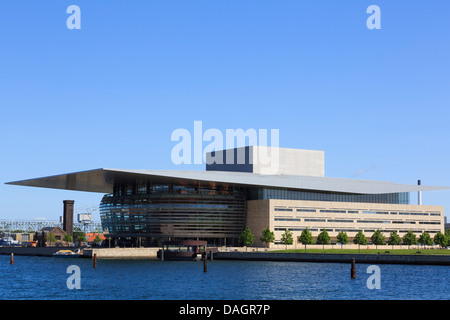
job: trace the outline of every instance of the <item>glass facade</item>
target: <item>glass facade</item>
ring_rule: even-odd
[[[152,185],[147,183],[143,184],[122,184],[114,188],[115,193],[104,196],[100,206],[100,215],[103,229],[108,231],[112,237],[146,237],[179,239],[184,238],[194,239],[199,238],[238,238],[244,228],[245,218],[245,190],[237,188],[228,187],[212,188],[183,185],[164,184]]]
[[[301,191],[284,189],[266,188],[255,188],[250,191],[250,198],[253,200],[272,199],[293,200],[321,201],[340,202],[351,202],[374,203],[403,204],[409,204],[409,192],[401,193],[375,194],[350,194],[327,192]]]
[[[103,196],[100,206],[100,216],[103,230],[107,232],[111,238],[140,239],[145,238],[148,243],[163,239],[167,240],[188,239],[206,240],[210,243],[235,244],[245,227],[246,209],[246,200],[260,200],[269,199],[344,202],[357,202],[403,204],[409,204],[409,193],[381,194],[344,194],[328,192],[318,192],[307,190],[294,190],[258,187],[236,187],[224,185],[217,185],[201,186],[197,184],[165,183],[153,183],[146,181],[114,182],[114,193]],[[294,210],[291,208],[275,208],[278,214]],[[296,211],[312,212],[316,209],[305,208]],[[291,221],[284,217],[276,217],[276,221]]]

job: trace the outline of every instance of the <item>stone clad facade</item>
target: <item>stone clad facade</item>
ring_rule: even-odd
[[[418,237],[422,232],[426,231],[433,237],[439,231],[444,233],[444,210],[443,206],[366,203],[329,202],[323,201],[272,200],[255,200],[247,202],[247,209],[246,224],[255,236],[255,245],[264,245],[259,239],[262,231],[268,227],[275,235],[275,243],[279,242],[283,233],[288,229],[293,233],[295,241],[305,228],[309,228],[314,238],[325,228],[333,241],[336,242],[336,237],[340,231],[345,231],[351,241],[358,231],[362,231],[368,239],[378,228],[387,238],[394,229],[400,237],[410,230]]]

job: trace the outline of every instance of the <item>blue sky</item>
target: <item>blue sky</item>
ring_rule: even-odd
[[[176,143],[169,139],[176,128],[192,129],[195,120],[203,121],[203,129],[280,129],[280,147],[325,150],[326,176],[380,180],[414,184],[421,178],[423,185],[449,185],[450,51],[450,1],[345,1],[251,0],[55,1],[2,1],[0,9],[0,153],[0,219],[58,219],[62,212],[62,200],[73,199],[78,208],[99,202],[102,195],[79,192],[4,185],[4,182],[98,168],[204,170],[204,165],[176,165],[171,162],[171,151]],[[446,205],[446,216],[450,215],[450,190],[423,193],[423,204]],[[73,3],[81,8],[81,30],[68,30],[66,8]],[[381,8],[381,30],[368,30],[366,8],[374,3]],[[411,203],[416,204],[416,195],[411,193]]]

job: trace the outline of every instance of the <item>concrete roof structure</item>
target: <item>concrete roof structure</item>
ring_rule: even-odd
[[[307,190],[357,194],[378,194],[408,192],[429,191],[450,189],[449,187],[400,184],[391,182],[340,178],[291,175],[266,175],[244,172],[159,170],[135,170],[102,168],[91,170],[57,175],[11,182],[5,184],[71,190],[104,193],[112,193],[115,182],[139,180],[155,184],[162,183],[195,184],[208,186],[223,185],[250,187],[282,188],[294,190]]]

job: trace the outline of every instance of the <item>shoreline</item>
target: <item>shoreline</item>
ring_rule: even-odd
[[[258,261],[278,261],[301,262],[321,262],[350,263],[352,258],[358,263],[383,264],[436,265],[450,266],[450,255],[430,254],[395,254],[395,250],[391,253],[380,253],[376,254],[372,253],[315,253],[293,252],[272,252],[268,251],[262,252],[254,251],[250,252],[240,251],[235,251],[229,252],[219,251],[213,255],[213,260],[235,260]],[[158,259],[156,255],[159,248],[84,248],[81,258],[93,258],[94,254],[100,259]],[[10,255],[12,252],[14,255],[37,256],[51,257],[54,253],[62,249],[69,249],[74,250],[78,248],[58,247],[40,247],[36,248],[18,247],[0,247],[0,255]]]
[[[402,254],[374,254],[366,253],[362,254],[342,253],[289,253],[267,252],[220,252],[214,255],[214,259],[219,260],[235,260],[258,261],[275,261],[298,262],[322,262],[345,263],[350,263],[353,258],[357,263],[386,264],[398,264],[421,265],[439,265],[450,266],[450,255]]]

